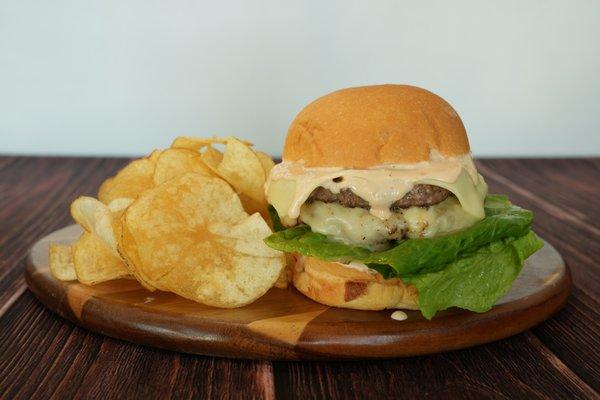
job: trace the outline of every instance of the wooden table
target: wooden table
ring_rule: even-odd
[[[599,398],[600,380],[600,159],[488,159],[479,161],[480,172],[485,176],[492,192],[510,194],[511,200],[536,212],[535,230],[561,252],[573,271],[574,289],[566,308],[548,321],[526,333],[485,346],[438,355],[382,361],[334,362],[273,362],[232,360],[179,354],[132,344],[89,332],[65,321],[43,308],[27,289],[23,277],[24,259],[31,245],[42,236],[70,223],[68,205],[76,195],[93,194],[99,183],[125,163],[124,159],[0,157],[0,398],[138,398],[149,399],[214,397],[227,398],[415,398]]]

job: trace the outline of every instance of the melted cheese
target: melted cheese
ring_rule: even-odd
[[[303,205],[300,214],[301,221],[309,225],[313,231],[324,234],[334,240],[344,243],[368,248],[372,250],[384,250],[390,247],[390,241],[406,238],[431,237],[463,229],[475,223],[478,219],[464,211],[456,197],[451,197],[437,204],[429,207],[412,207],[393,213],[391,217],[385,220],[381,220],[362,208],[348,208],[335,203],[325,203],[318,201]]]
[[[417,184],[428,184],[443,187],[455,194],[465,211],[478,219],[484,218],[483,201],[487,192],[487,187],[483,179],[477,172],[471,156],[467,155],[456,157],[443,157],[433,151],[430,161],[406,165],[397,164],[380,166],[366,169],[322,168],[306,168],[303,162],[282,162],[272,169],[265,185],[268,201],[273,205],[286,225],[294,225],[300,214],[300,209],[314,189],[320,186],[338,194],[342,189],[347,188],[360,197],[369,202],[371,207],[369,211],[372,215],[382,220],[390,219],[393,214],[390,209],[391,204],[405,195]]]

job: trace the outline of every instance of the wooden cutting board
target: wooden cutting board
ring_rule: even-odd
[[[528,260],[521,274],[508,294],[489,312],[481,314],[455,309],[439,312],[432,321],[425,320],[418,311],[407,311],[408,319],[402,322],[391,319],[392,311],[364,311],[340,309],[315,303],[292,288],[284,290],[274,288],[254,303],[238,309],[219,309],[199,304],[170,293],[145,291],[136,281],[124,279],[92,286],[58,281],[49,273],[47,248],[50,242],[71,243],[81,234],[80,227],[73,225],[57,231],[40,240],[29,253],[26,279],[31,290],[46,307],[79,325],[102,334],[140,344],[189,353],[238,358],[295,360],[300,359],[342,359],[402,357],[433,353],[468,347],[493,341],[524,331],[549,317],[565,304],[571,285],[570,272],[557,251],[548,243]]]

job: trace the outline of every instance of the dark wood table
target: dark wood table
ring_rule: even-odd
[[[479,161],[480,172],[487,178],[491,192],[508,194],[514,202],[533,210],[536,215],[535,230],[562,253],[573,274],[574,289],[565,309],[546,322],[523,334],[491,344],[445,354],[383,361],[331,362],[275,362],[232,360],[181,354],[140,346],[86,331],[46,310],[28,291],[23,277],[24,259],[31,245],[41,237],[70,223],[68,204],[77,195],[94,193],[99,183],[125,163],[125,159],[8,157],[0,157],[0,398],[139,398],[148,399],[217,397],[222,398],[391,398],[599,398],[600,378],[600,159],[488,159]]]

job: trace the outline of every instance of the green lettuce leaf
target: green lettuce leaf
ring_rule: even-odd
[[[477,312],[484,312],[489,310],[509,289],[521,270],[525,259],[542,247],[543,243],[532,231],[517,239],[510,238],[503,241],[497,241],[482,247],[467,257],[461,258],[447,265],[444,269],[439,271],[403,277],[403,281],[417,287],[419,295],[419,307],[425,318],[430,319],[439,311],[453,306]]]
[[[296,252],[308,256],[312,256],[323,260],[334,261],[340,261],[361,260],[370,256],[371,251],[365,248],[348,245],[328,239],[326,235],[311,231],[310,227],[306,225],[300,225],[274,233],[265,239],[266,244],[277,250],[288,252]]]
[[[271,218],[273,224],[273,228],[274,232],[278,232],[282,231],[286,229],[281,222],[280,218],[277,212],[273,206],[272,205],[268,205],[268,211]]]
[[[522,268],[525,259],[542,247],[542,243],[530,229],[533,218],[532,213],[511,204],[505,196],[488,195],[485,202],[486,217],[468,229],[434,238],[409,239],[384,252],[372,252],[365,248],[347,245],[330,240],[324,235],[311,231],[310,227],[302,225],[282,230],[264,240],[270,247],[287,252],[295,252],[329,261],[362,261],[378,271],[386,278],[398,276],[405,282],[417,287],[419,294],[419,306],[425,318],[431,319],[437,312],[454,306],[477,312],[484,312],[490,309],[509,289]]]
[[[305,224],[277,232],[265,239],[266,244],[275,249],[287,252],[295,252],[329,261],[346,261],[355,260],[360,261],[381,272],[384,277],[413,275],[413,274],[438,271],[454,260],[468,254],[489,243],[507,238],[524,236],[529,230],[534,217],[532,213],[511,204],[505,196],[487,195],[485,203],[486,217],[469,228],[453,233],[433,238],[409,239],[388,250],[381,252],[373,252],[362,247],[352,246],[330,240],[325,235],[314,232]]]

